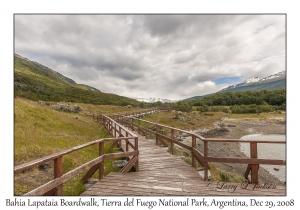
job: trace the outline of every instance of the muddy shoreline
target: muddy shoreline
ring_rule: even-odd
[[[239,139],[244,135],[257,134],[286,134],[286,126],[285,119],[279,119],[273,118],[261,120],[259,119],[230,119],[224,118],[215,123],[215,127],[211,129],[198,130],[192,131],[201,135],[206,138]],[[243,157],[248,158],[245,154],[240,151],[240,147],[239,143],[224,143],[222,142],[218,143],[210,142],[208,145],[208,150],[209,156],[220,157]],[[216,168],[242,176],[247,168],[246,164],[217,163],[212,163]],[[259,172],[259,183],[271,183],[277,185],[285,185],[286,182],[281,181],[262,167],[260,167]],[[203,152],[203,141],[197,141],[197,146],[200,152]],[[191,137],[185,137],[182,143],[191,144]]]

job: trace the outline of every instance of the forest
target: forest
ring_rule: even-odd
[[[173,109],[181,111],[189,112],[193,110],[193,106],[197,111],[204,112],[215,112],[220,111],[228,113],[228,112],[235,113],[255,113],[268,112],[280,110],[285,111],[286,109],[286,89],[281,89],[277,90],[269,90],[253,91],[237,92],[233,92],[217,93],[213,95],[207,96],[201,99],[185,102],[179,101],[173,105]]]

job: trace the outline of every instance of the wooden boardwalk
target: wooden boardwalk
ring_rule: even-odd
[[[225,196],[239,196],[243,195],[247,196],[256,195],[272,195],[281,196],[286,195],[286,188],[283,186],[276,186],[276,189],[258,189],[252,190],[253,185],[248,185],[247,189],[243,189],[239,183],[226,183],[222,186],[223,183],[211,182],[203,181],[197,170],[189,165],[179,158],[172,155],[166,151],[166,149],[158,146],[152,141],[147,139],[143,136],[139,136],[139,172],[132,172],[123,174],[119,173],[111,173],[99,181],[81,195],[84,196]]]
[[[250,185],[235,183],[221,183],[207,181],[208,177],[209,163],[217,162],[226,163],[243,163],[248,165],[245,174],[246,179],[251,172],[251,183],[258,183],[258,172],[259,164],[282,165],[286,164],[285,160],[263,159],[257,158],[257,143],[279,143],[284,144],[286,142],[258,140],[254,140],[242,141],[250,144],[251,158],[239,158],[213,157],[208,155],[208,142],[239,142],[242,140],[232,139],[207,139],[195,134],[182,130],[155,123],[134,118],[131,116],[141,116],[159,111],[166,111],[158,109],[151,109],[149,110],[139,111],[134,114],[118,115],[113,115],[114,119],[104,115],[89,115],[96,121],[102,124],[113,137],[114,138],[107,138],[99,139],[61,151],[23,164],[14,167],[14,173],[19,173],[53,160],[54,171],[53,176],[54,179],[24,194],[26,196],[30,195],[35,196],[43,195],[50,196],[54,195],[58,196],[62,195],[64,183],[81,173],[85,173],[81,179],[82,183],[94,184],[81,195],[86,196],[195,196],[262,196],[267,195],[282,196],[286,195],[286,186],[262,185]],[[63,156],[96,145],[99,147],[97,158],[89,161],[63,174],[64,168]],[[105,160],[114,159],[118,158],[128,158],[129,162],[121,169],[119,173],[111,173],[104,177],[104,164]],[[184,148],[191,153],[191,158],[192,166],[186,163],[178,157],[172,155],[166,151],[166,147],[161,147],[157,144],[168,146],[171,152],[174,153],[174,144]],[[186,145],[175,139],[175,132],[180,134],[185,133],[192,137],[192,145]],[[104,153],[104,143],[109,143],[112,149],[115,145],[119,144],[123,150],[115,153]],[[196,149],[197,141],[203,141],[203,149],[204,153],[202,154]],[[99,172],[99,181],[87,182],[95,172]],[[155,140],[149,140],[144,136],[138,135],[134,131],[147,136],[155,136]],[[204,171],[204,179],[197,173],[200,170]],[[137,172],[129,172],[134,165]],[[197,168],[196,160],[201,164],[201,168]],[[161,134],[161,130],[170,132]]]

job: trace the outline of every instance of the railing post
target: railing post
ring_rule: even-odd
[[[54,160],[54,179],[59,177],[62,176],[62,169],[63,171],[62,164],[62,156],[59,157],[55,159]],[[63,184],[60,185],[55,189],[54,194],[56,196],[61,196],[62,194],[62,192]]]
[[[174,148],[174,143],[172,140],[171,145],[171,153],[173,156]],[[171,139],[175,140],[174,139],[174,129],[171,129]]]
[[[139,172],[139,160],[137,160],[135,164],[136,173],[137,172]],[[135,137],[135,150],[138,150],[138,137]],[[138,156],[137,158],[139,158]]]
[[[138,120],[138,134],[140,134],[140,120]]]
[[[122,136],[121,131],[121,127],[119,125],[118,129],[119,127],[118,132],[118,136],[115,137],[119,137]],[[121,139],[118,143],[119,148],[121,148]]]
[[[207,160],[203,161],[205,162],[204,165],[204,181],[208,181],[208,163],[205,161]],[[204,159],[206,159],[206,158],[208,155],[208,142],[206,141],[204,141]]]
[[[156,145],[158,145],[158,125],[155,125],[156,131],[155,140],[156,138]]]
[[[128,141],[130,140],[126,139],[126,151],[127,153],[129,149],[128,144],[129,146]],[[127,130],[126,133],[126,137],[128,137],[129,136]]]
[[[191,152],[192,160],[192,165],[195,169],[196,167],[196,159],[194,154],[192,150]],[[196,136],[194,135],[192,135],[192,148],[195,148],[196,150]]]
[[[133,127],[134,121],[133,117],[132,119],[131,117],[131,127],[134,132],[134,125]]]
[[[257,164],[252,164],[251,169],[251,183],[253,183],[257,184],[258,182],[258,173],[259,165]],[[255,142],[251,142],[250,145],[250,150],[251,158],[257,158],[257,143]]]
[[[114,125],[114,137],[117,137],[116,132],[117,134],[117,129],[116,128],[117,124],[115,122]]]
[[[101,180],[104,176],[104,161],[103,159],[100,163],[99,170],[99,180]],[[99,143],[99,156],[105,155],[104,154],[104,141],[103,141]]]
[[[146,121],[144,125],[145,127],[145,136],[147,139],[148,129],[148,123]]]
[[[110,128],[110,134],[113,135],[113,129],[112,122],[113,121],[109,120]]]

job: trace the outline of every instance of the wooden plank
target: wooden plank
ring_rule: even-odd
[[[194,186],[188,185],[185,183],[180,183],[177,185],[172,185],[172,182],[164,182],[163,184],[158,180],[146,182],[142,180],[138,182],[131,183],[129,179],[128,181],[117,182],[117,183],[109,181],[104,183],[100,183],[93,186],[91,190],[92,190],[96,193],[91,195],[104,195],[102,194],[96,194],[100,192],[102,193],[106,193],[109,191],[113,192],[113,190],[115,194],[121,192],[127,192],[131,191],[131,193],[136,193],[132,195],[144,195],[150,192],[162,195],[206,195],[260,195],[258,194],[265,195],[282,195],[285,193],[285,189],[268,190],[254,190],[250,192],[246,190],[241,190],[237,188],[236,193],[231,193],[226,190],[221,190],[209,188],[207,187],[207,183],[205,182],[202,184],[195,184]],[[240,186],[239,182],[236,186]],[[215,182],[215,187],[217,184]]]
[[[137,160],[135,162],[135,166],[136,172],[139,172],[139,159],[137,156]],[[139,144],[138,143],[138,137],[136,137],[134,141],[135,141],[135,148],[137,149]]]
[[[126,164],[128,165],[126,165],[121,169],[120,173],[127,173],[133,166],[138,160],[138,158],[139,157],[135,156]]]
[[[196,158],[194,153],[196,153],[192,150],[196,148],[196,137],[194,136],[192,136],[192,149],[191,147],[192,155],[191,153],[192,159],[192,165],[195,169],[196,167],[196,159],[195,161]]]
[[[131,146],[132,149],[136,150],[137,148],[129,141],[127,142],[129,146]],[[127,150],[128,150],[128,149],[127,148]]]
[[[62,157],[62,156],[55,159],[54,160],[54,179],[61,177],[63,172],[62,163]],[[61,184],[57,186],[54,192],[54,195],[57,196],[61,196],[62,194],[62,192],[63,184]]]
[[[137,173],[136,172],[132,172],[131,171],[130,176],[111,176],[109,173],[109,175],[105,177],[105,181],[109,181],[110,183],[114,182],[118,182],[119,179],[122,182],[129,180],[133,181],[133,177],[134,179],[134,181],[143,181],[147,180],[149,181],[166,182],[183,183],[187,183],[195,185],[201,184],[203,181],[200,176],[188,176],[187,180],[182,177],[184,176],[174,176],[174,174],[169,174],[166,176],[157,175],[155,176],[151,174],[149,175],[151,176],[143,175],[138,175],[132,176],[133,173]],[[174,179],[171,178],[174,177]],[[195,181],[196,179],[196,183]]]
[[[95,164],[97,165],[92,166],[89,171],[85,174],[81,180],[82,183],[86,183],[86,182],[99,168],[100,164]]]
[[[175,142],[171,141],[171,154],[174,154],[174,143]],[[174,132],[175,132],[173,128],[171,131],[171,139],[175,140],[174,139]]]
[[[125,180],[119,179],[122,180],[118,182],[118,179],[114,178],[116,179],[107,179],[107,185],[105,182],[99,183],[98,183],[92,187],[95,189],[97,189],[101,190],[104,183],[107,187],[105,188],[109,189],[113,189],[115,187],[121,188],[122,187],[126,188],[129,184],[130,185],[134,187],[139,188],[140,185],[144,185],[151,186],[146,188],[151,188],[155,189],[155,188],[159,190],[159,188],[170,188],[172,189],[167,189],[165,190],[170,190],[191,192],[195,192],[197,193],[205,191],[210,192],[208,191],[213,191],[216,189],[211,189],[207,186],[207,182],[202,181],[194,182],[187,182],[183,181],[179,182],[175,181],[159,180],[149,180],[145,179]],[[260,191],[264,193],[269,192],[283,192],[287,189],[283,188],[278,188],[276,189],[256,189],[252,190],[257,192]],[[242,193],[241,187],[241,183],[230,183],[232,185],[239,187],[235,190],[240,191],[239,194],[248,194],[247,190],[244,191],[247,191]],[[254,185],[248,185],[249,189],[253,189]],[[218,182],[210,182],[212,183],[216,186],[217,186]]]
[[[205,164],[204,160],[204,156],[195,148],[192,148],[192,151],[195,157],[202,166],[206,165]]]
[[[208,181],[208,172],[209,168],[208,167],[208,162],[206,158],[207,158],[208,154],[208,142],[204,142],[204,169],[205,167],[204,174],[204,180],[207,181]]]
[[[52,189],[49,191],[43,194],[43,196],[53,196],[56,190],[56,188]]]
[[[166,147],[168,147],[168,145],[163,139],[163,135],[157,134],[157,139]]]
[[[258,183],[258,173],[259,165],[257,164],[252,164],[251,169],[251,183]],[[255,142],[251,142],[250,145],[250,157],[256,159],[257,159],[257,143]]]
[[[105,159],[104,150],[104,142],[100,142],[102,143],[99,143],[99,156],[102,157],[103,157],[103,162],[102,160],[99,164],[99,180],[101,180],[104,176],[104,163]]]
[[[254,190],[250,192],[247,190],[242,190],[237,188],[235,192],[233,193],[228,192],[228,190],[214,189],[207,188],[207,184],[201,186],[201,185],[193,187],[188,185],[186,188],[184,185],[175,186],[163,184],[164,185],[159,185],[159,181],[157,184],[153,183],[147,184],[142,184],[146,182],[135,183],[124,182],[122,183],[102,183],[98,186],[94,185],[92,190],[95,190],[96,195],[101,195],[104,191],[104,194],[108,190],[115,190],[114,195],[120,192],[125,192],[132,191],[136,193],[140,193],[140,195],[144,195],[146,193],[150,192],[163,195],[199,195],[232,195],[230,196],[237,195],[278,195],[284,195],[286,190],[285,189],[265,190]],[[239,184],[235,186],[241,186]]]
[[[244,173],[244,178],[248,180],[249,183],[250,181],[248,177],[249,174],[251,169],[251,164],[248,164],[245,174]]]
[[[109,147],[109,149],[113,149],[118,143],[118,141],[114,141]]]

